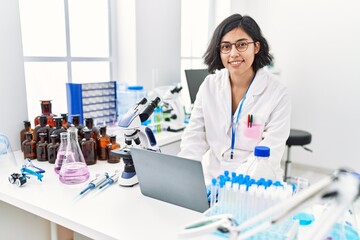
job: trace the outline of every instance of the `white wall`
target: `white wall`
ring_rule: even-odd
[[[295,1],[280,0],[254,1],[233,1],[232,11],[253,16],[264,30],[264,34],[273,49],[276,67],[280,68],[282,78],[288,83],[292,97],[292,128],[304,129],[312,133],[313,139],[309,146],[314,152],[310,153],[298,147],[293,147],[291,155],[293,162],[333,169],[344,166],[360,171],[360,162],[356,155],[356,151],[360,144],[360,127],[356,124],[360,123],[360,113],[358,105],[360,101],[360,74],[358,70],[360,51],[360,18],[358,1],[354,0],[343,1],[339,0],[323,0],[313,1],[309,0]]]
[[[181,39],[180,35],[181,31],[181,0],[154,0],[150,1],[146,0],[136,0],[136,55],[137,81],[144,86],[146,90],[150,90],[154,87],[180,82],[180,55]]]
[[[27,120],[27,109],[25,83],[24,72],[24,68],[20,25],[20,21],[18,5],[18,1],[8,0],[0,0],[0,50],[0,108],[1,112],[0,123],[0,132],[6,134],[9,138],[12,149],[16,150],[20,149],[20,141],[19,132],[24,127],[23,120]]]

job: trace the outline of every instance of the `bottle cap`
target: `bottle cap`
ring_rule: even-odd
[[[143,90],[143,86],[139,85],[134,85],[132,86],[128,86],[127,89],[130,90],[136,90],[134,91],[139,90]]]
[[[256,146],[254,151],[254,155],[258,157],[269,157],[270,155],[270,148],[265,146]]]
[[[299,220],[299,224],[302,226],[306,225],[310,225],[314,220],[314,215],[306,213],[298,213],[300,214],[296,214],[293,218],[295,220]]]

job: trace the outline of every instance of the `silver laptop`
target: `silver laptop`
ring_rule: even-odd
[[[146,150],[144,149],[132,148],[131,153],[139,183],[141,192],[143,195],[173,204],[200,212],[203,212],[209,208],[207,197],[207,192],[205,184],[202,166],[200,161],[193,160]]]

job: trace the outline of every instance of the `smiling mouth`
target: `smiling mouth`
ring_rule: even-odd
[[[231,65],[235,65],[233,66],[241,64],[241,63],[245,61],[243,60],[239,61],[234,61],[228,63]]]

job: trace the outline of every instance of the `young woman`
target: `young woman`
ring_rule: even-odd
[[[233,171],[246,174],[249,167],[254,161],[254,147],[260,145],[270,147],[270,156],[269,161],[272,167],[266,170],[272,172],[275,179],[282,180],[283,174],[280,164],[285,148],[285,144],[290,132],[290,115],[291,111],[290,100],[287,88],[278,81],[267,71],[266,66],[272,62],[272,57],[269,53],[269,46],[258,25],[251,17],[234,14],[224,20],[215,30],[204,57],[209,73],[200,87],[196,98],[189,123],[182,137],[180,156],[195,159],[202,160],[206,180],[219,176],[225,170]]]

